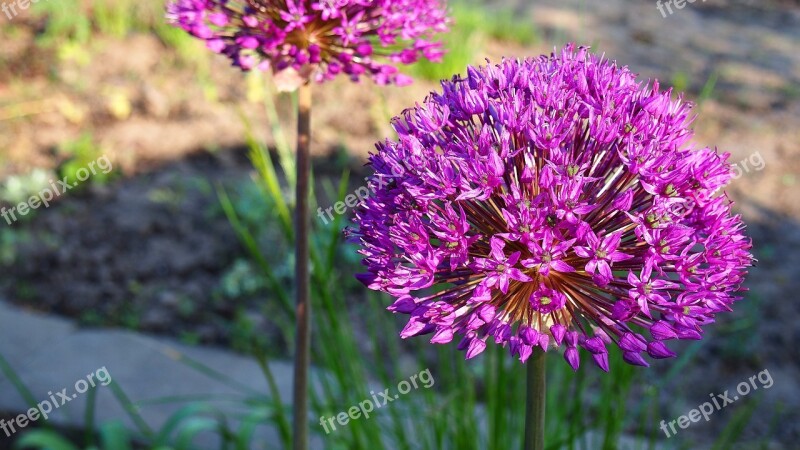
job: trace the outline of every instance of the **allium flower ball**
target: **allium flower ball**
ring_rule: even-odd
[[[227,56],[241,69],[271,69],[277,74],[291,73],[296,78],[323,81],[331,79],[341,73],[357,81],[362,76],[369,76],[379,84],[407,84],[410,80],[407,76],[400,74],[394,64],[410,64],[422,57],[437,61],[442,55],[440,44],[432,41],[433,35],[447,30],[447,18],[443,0],[172,0],[168,7],[168,19],[193,35],[205,41],[209,49]]]
[[[618,346],[628,364],[648,366],[645,356],[658,359],[675,356],[665,343],[674,339],[698,339],[719,312],[730,311],[752,259],[740,217],[731,214],[731,203],[720,190],[733,176],[724,154],[690,145],[690,105],[653,85],[640,84],[628,69],[570,45],[559,54],[468,69],[466,77],[442,83],[442,90],[393,120],[400,140],[382,143],[370,158],[372,195],[357,211],[351,237],[359,243],[368,272],[358,277],[369,287],[396,297],[389,310],[410,316],[400,337],[430,335],[430,343],[443,344],[453,341],[472,359],[494,341],[525,363],[537,346],[544,350],[562,349],[565,360],[577,371],[581,349],[589,353],[597,365],[607,372],[609,347]]]

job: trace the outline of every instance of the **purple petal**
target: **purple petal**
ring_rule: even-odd
[[[614,262],[618,262],[628,260],[633,258],[634,256],[622,252],[616,251],[608,255],[609,259]]]
[[[430,341],[433,344],[446,344],[452,341],[454,337],[454,333],[452,328],[447,327],[440,329],[435,333]]]
[[[489,304],[485,304],[477,308],[476,313],[483,321],[487,323],[491,323],[494,319],[496,315],[496,307]]]
[[[565,335],[566,331],[566,327],[561,324],[555,324],[549,327],[557,346],[561,345]]]
[[[417,305],[412,296],[403,296],[395,301],[392,305],[387,308],[387,310],[398,313],[409,314],[417,308]]]
[[[607,353],[599,353],[595,354],[592,354],[592,357],[597,366],[601,368],[603,371],[608,372],[609,370],[609,362]]]
[[[473,339],[470,343],[468,347],[466,355],[466,359],[471,359],[478,355],[484,351],[486,347],[486,343],[481,339]]]
[[[659,341],[649,342],[647,347],[647,351],[650,356],[657,359],[661,359],[670,358],[677,355],[669,349],[663,342]]]
[[[524,344],[520,344],[519,347],[519,357],[520,361],[524,364],[529,358],[532,354],[533,350],[533,347],[529,345]]]
[[[518,269],[511,268],[506,272],[508,276],[509,277],[518,281],[525,282],[531,281],[532,279],[527,275],[522,272]]]
[[[555,260],[550,262],[550,267],[556,271],[564,273],[569,273],[577,271],[575,268],[561,260]]]
[[[493,236],[490,240],[491,253],[493,258],[499,261],[505,259],[505,255],[503,250],[505,246],[505,242],[501,239]]]
[[[677,334],[680,339],[697,340],[701,340],[702,336],[699,332],[693,329],[681,329],[677,330]]]
[[[573,347],[570,347],[565,350],[564,355],[565,360],[567,361],[575,372],[579,368],[580,360],[577,349]]]
[[[415,318],[411,318],[404,328],[400,333],[400,337],[404,339],[424,334],[433,330],[432,325],[425,322],[420,321]]]
[[[604,342],[600,337],[595,336],[588,339],[581,345],[593,354],[607,353]]]
[[[539,338],[538,345],[541,347],[543,351],[547,351],[550,341],[550,336],[545,333],[540,333]]]
[[[649,329],[649,330],[654,339],[659,340],[675,339],[678,338],[678,334],[675,331],[667,322],[661,321],[656,321]]]
[[[639,336],[632,333],[625,333],[622,337],[619,342],[619,347],[624,350],[628,352],[644,352],[647,348],[646,342]]]
[[[632,365],[642,366],[645,367],[649,367],[649,363],[646,362],[639,352],[623,352],[623,357],[624,361]]]
[[[600,260],[602,261],[598,261],[597,266],[599,273],[604,279],[609,280],[613,279],[613,273],[609,265],[606,261]]]

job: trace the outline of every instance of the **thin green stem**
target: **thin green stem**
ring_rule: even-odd
[[[531,357],[527,364],[527,379],[525,437],[524,450],[544,450],[545,414],[545,406],[546,394],[545,396],[546,375],[545,352],[540,349],[535,348]]]
[[[293,450],[308,450],[308,398],[311,330],[311,306],[309,298],[310,279],[309,274],[309,231],[310,227],[309,208],[310,162],[310,118],[312,98],[310,84],[304,84],[298,90],[298,135],[297,144],[295,234],[296,244],[295,259],[296,305],[296,351],[294,363],[293,414]]]

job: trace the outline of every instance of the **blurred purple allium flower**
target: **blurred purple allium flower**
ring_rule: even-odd
[[[579,364],[578,346],[589,352],[598,366],[608,371],[608,345],[619,346],[627,363],[646,366],[645,353],[654,359],[675,356],[663,342],[672,339],[701,339],[703,326],[713,322],[717,312],[730,311],[752,258],[741,218],[731,214],[731,202],[719,191],[733,176],[725,156],[709,148],[694,149],[690,143],[690,105],[659,89],[658,82],[642,86],[628,69],[570,45],[559,54],[468,69],[467,77],[441,83],[443,89],[393,121],[400,140],[382,143],[371,157],[373,195],[357,211],[351,238],[360,243],[368,272],[358,276],[368,287],[391,294],[396,300],[389,310],[411,316],[401,334],[402,338],[432,333],[431,342],[443,344],[461,335],[459,347],[471,358],[485,349],[488,339],[507,348],[524,363],[537,345],[545,350],[563,346],[565,359],[576,370]]]
[[[196,37],[205,41],[209,49],[227,56],[241,69],[273,70],[278,75],[301,80],[312,79],[320,82],[331,79],[343,72],[355,81],[366,75],[380,84],[407,84],[411,79],[400,73],[394,64],[410,64],[422,57],[436,61],[443,55],[440,44],[431,40],[436,33],[446,31],[448,21],[443,0],[171,0],[168,6],[168,19]]]

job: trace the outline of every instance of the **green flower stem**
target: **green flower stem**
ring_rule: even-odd
[[[535,348],[527,365],[525,435],[525,439],[524,450],[544,450],[545,415],[546,385],[546,375],[545,352],[540,349]]]
[[[309,299],[309,232],[310,228],[309,207],[310,159],[310,137],[311,129],[310,118],[312,99],[312,88],[309,82],[298,88],[298,127],[296,177],[296,244],[295,259],[296,305],[296,351],[294,363],[293,414],[293,450],[308,450],[308,398],[311,328],[311,305]]]

